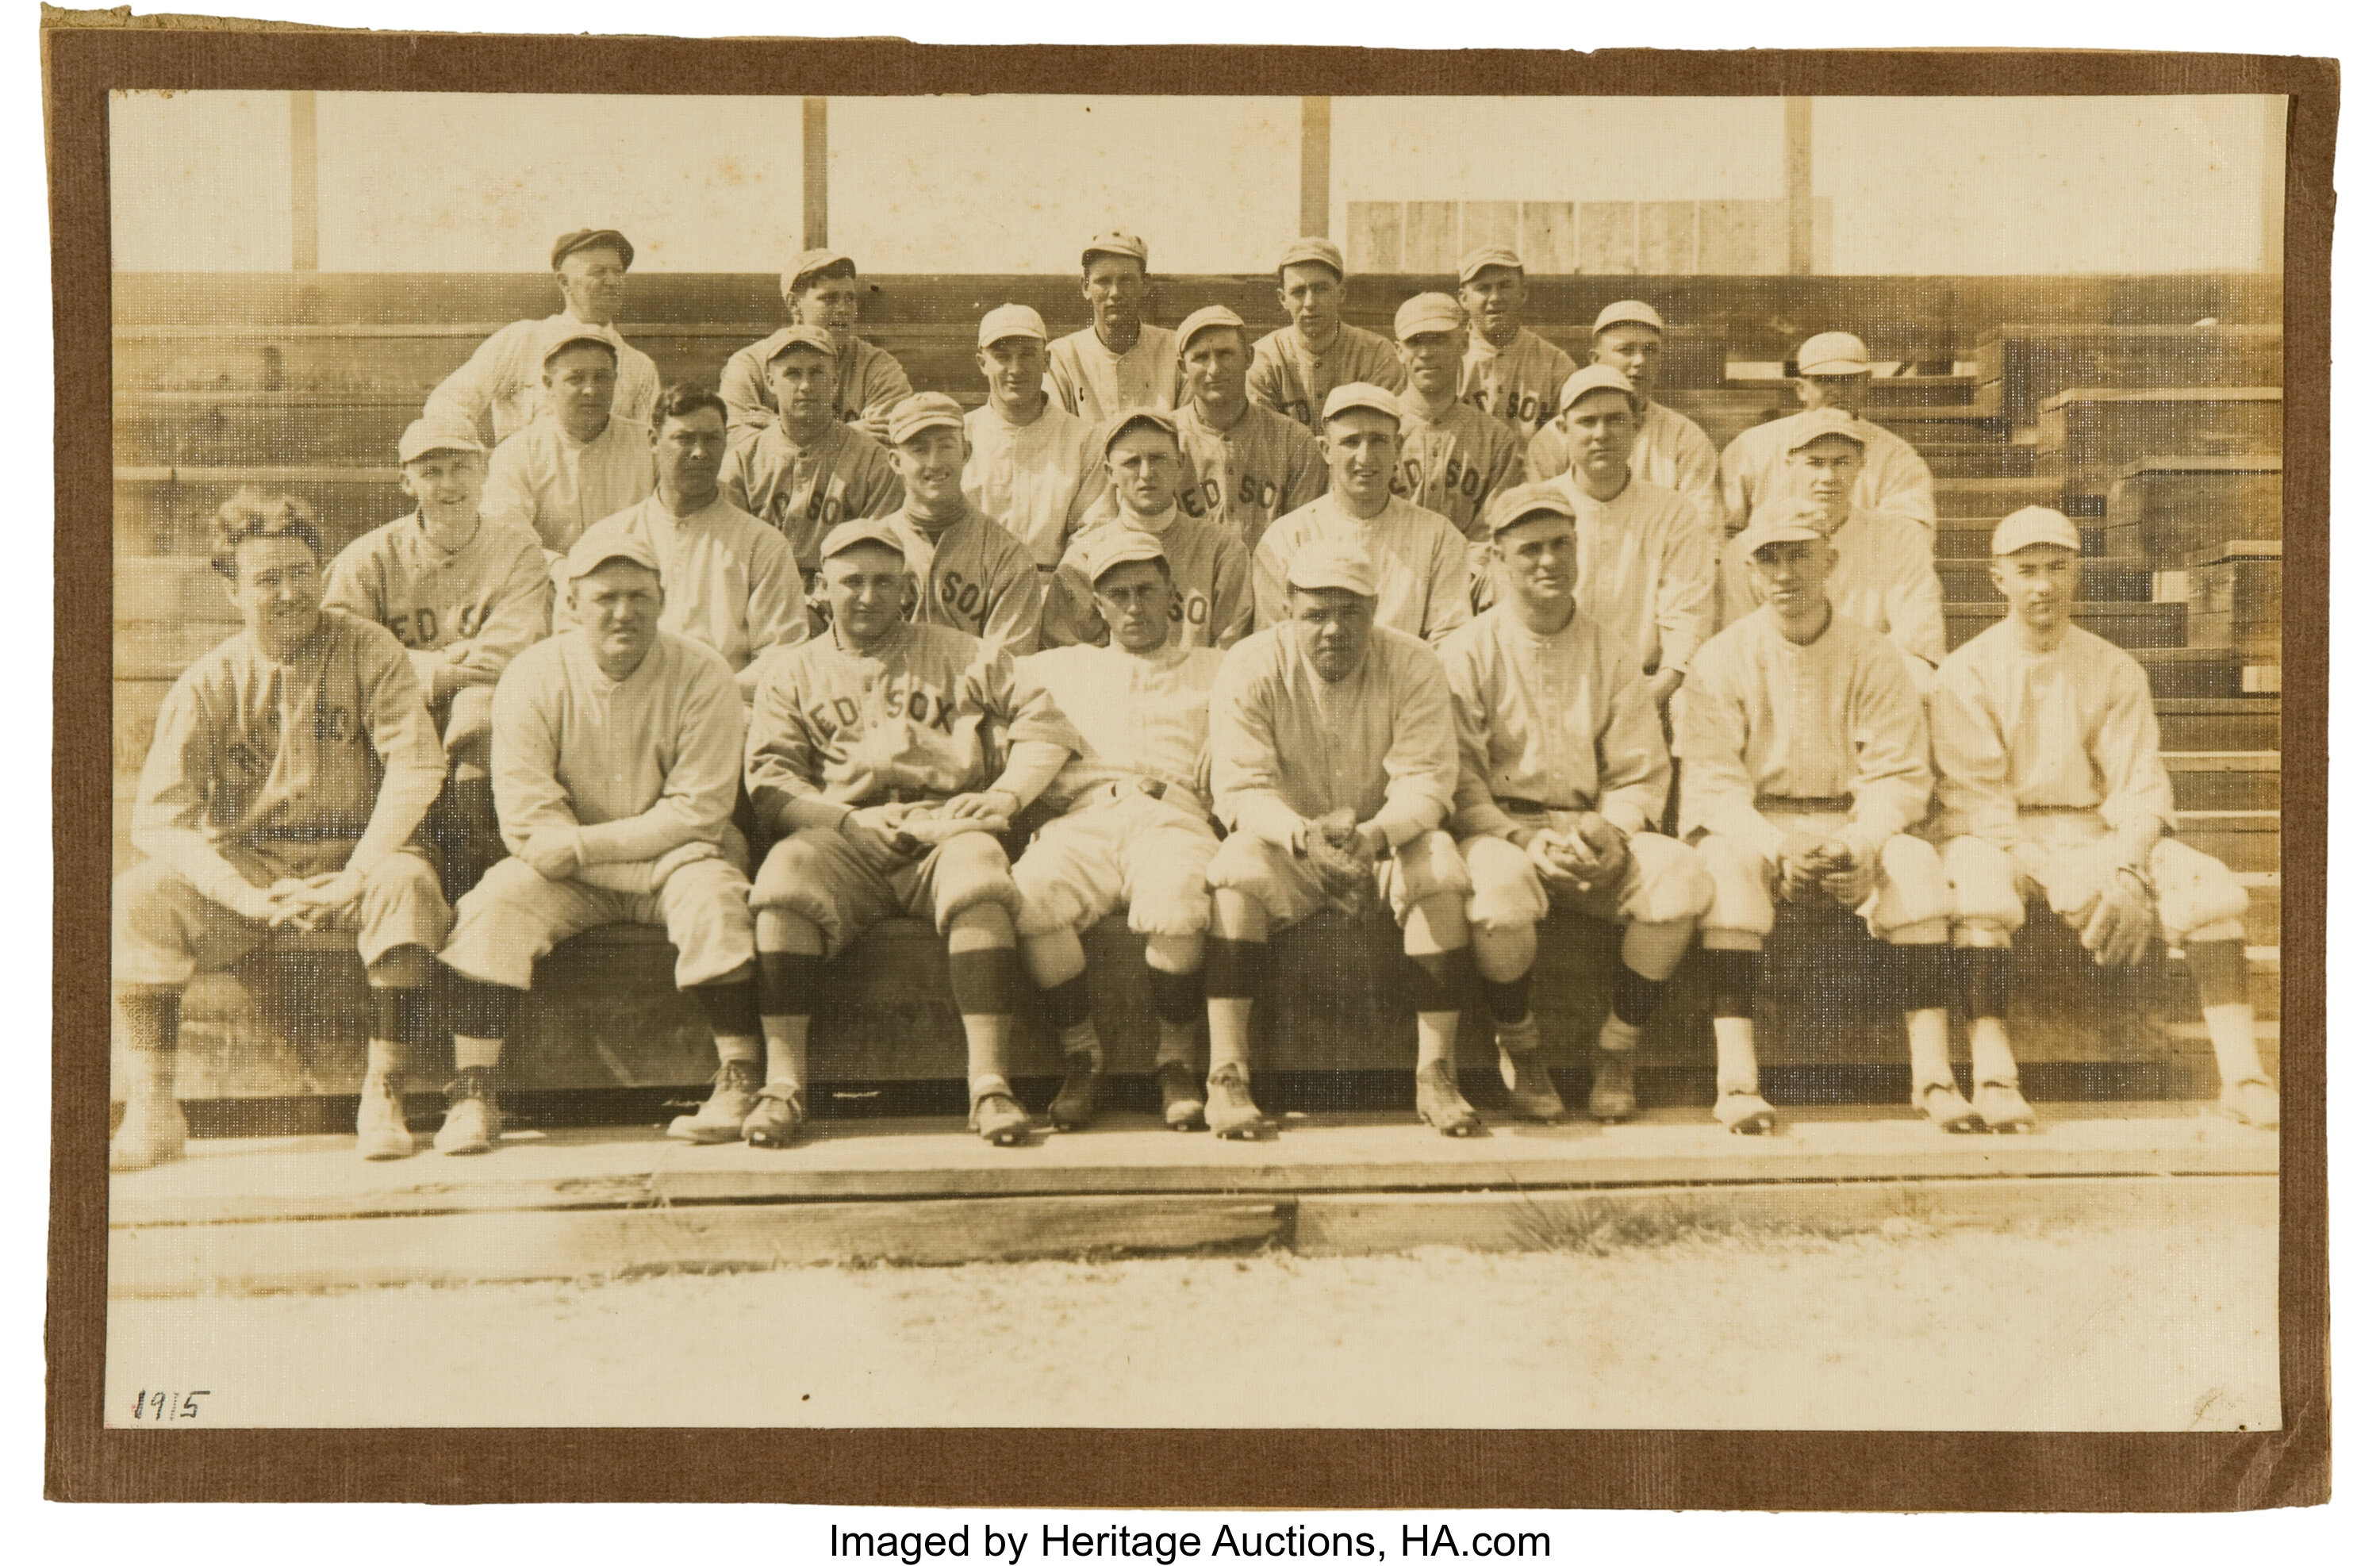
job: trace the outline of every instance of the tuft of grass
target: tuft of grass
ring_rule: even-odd
[[[1901,1240],[1930,1232],[1930,1226],[1907,1218],[1864,1222],[1828,1220],[1746,1218],[1705,1202],[1672,1196],[1645,1203],[1591,1197],[1551,1196],[1531,1201],[1511,1220],[1511,1234],[1520,1249],[1602,1256],[1685,1245],[1726,1245],[1762,1249],[1800,1249],[1869,1237]]]

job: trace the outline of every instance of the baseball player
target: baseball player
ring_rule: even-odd
[[[614,540],[631,534],[641,539],[660,564],[666,594],[661,628],[703,644],[724,659],[748,703],[759,677],[759,661],[771,649],[802,641],[809,632],[795,550],[781,532],[733,504],[722,492],[718,479],[728,443],[725,406],[715,392],[683,382],[666,390],[655,409],[651,444],[657,484],[651,497],[589,529]],[[568,628],[572,609],[557,605],[556,629]]]
[[[1797,356],[1795,386],[1804,410],[1835,407],[1851,416],[1867,457],[1851,498],[1857,508],[1908,516],[1931,529],[1937,521],[1932,475],[1918,454],[1900,436],[1859,417],[1873,374],[1864,341],[1851,333],[1831,332],[1816,334],[1803,344]],[[1764,503],[1791,491],[1783,442],[1791,438],[1781,419],[1750,428],[1730,443],[1720,462],[1721,502],[1729,528],[1739,530]]]
[[[2006,1026],[2010,941],[2034,902],[2043,903],[2077,930],[2101,965],[2136,964],[2176,938],[2186,952],[2222,1078],[2221,1111],[2254,1128],[2277,1126],[2279,1101],[2259,1059],[2243,945],[2247,894],[2227,866],[2173,838],[2174,805],[2147,676],[2133,656],[2070,622],[2081,582],[2081,539],[2071,520],[2038,505],[2012,513],[1994,531],[1992,577],[2010,603],[2009,616],[1949,655],[1930,700],[1944,859],[1955,903],[1954,955],[1971,1018],[1976,1110],[1993,1130],[2020,1130],[2031,1124]]]
[[[1718,489],[1719,454],[1706,432],[1692,419],[1653,399],[1667,329],[1660,312],[1643,301],[1621,300],[1605,307],[1595,321],[1593,362],[1619,370],[1628,381],[1643,404],[1637,440],[1629,461],[1637,477],[1686,496],[1717,533],[1723,528]],[[1568,447],[1562,435],[1549,424],[1531,439],[1526,453],[1531,480],[1556,478],[1569,467]]]
[[[1571,467],[1552,483],[1565,493],[1578,521],[1580,559],[1578,594],[1581,606],[1622,648],[1633,649],[1649,678],[1655,705],[1665,709],[1710,629],[1717,536],[1682,495],[1635,476],[1629,466],[1644,399],[1619,371],[1598,364],[1578,371],[1564,384],[1556,425],[1571,454]]]
[[[1497,603],[1441,642],[1463,763],[1451,820],[1473,891],[1464,913],[1514,1112],[1527,1119],[1560,1121],[1565,1108],[1542,1063],[1530,996],[1538,926],[1554,903],[1622,927],[1621,966],[1600,1033],[1588,1111],[1597,1120],[1620,1121],[1634,1113],[1633,1050],[1713,896],[1709,872],[1687,845],[1658,833],[1672,771],[1660,719],[1634,655],[1580,612],[1574,596],[1578,547],[1575,510],[1559,487],[1537,486],[1500,495],[1486,517],[1504,588]]]
[[[961,483],[968,503],[998,521],[1026,544],[1041,571],[1052,570],[1104,488],[1105,476],[1092,448],[1095,426],[1061,407],[1044,384],[1050,362],[1046,324],[1029,306],[1005,305],[988,313],[979,324],[977,360],[990,393],[986,405],[965,415],[964,428],[968,448]]]
[[[618,349],[613,343],[573,321],[551,327],[540,364],[548,405],[544,413],[501,442],[491,459],[480,507],[482,516],[532,530],[550,555],[558,560],[593,523],[640,502],[653,491],[653,463],[647,434],[650,411],[658,398],[647,399],[645,414],[634,422],[620,416],[613,385]]]
[[[1511,247],[1492,245],[1475,248],[1462,258],[1457,268],[1457,297],[1469,320],[1470,335],[1462,368],[1462,400],[1503,422],[1523,446],[1555,417],[1559,390],[1578,367],[1569,355],[1523,324],[1527,291],[1524,264]]]
[[[731,670],[710,647],[662,628],[666,589],[662,556],[634,529],[594,529],[581,539],[561,566],[574,625],[516,657],[496,686],[493,747],[499,810],[511,853],[459,904],[455,932],[438,956],[462,979],[454,1047],[457,1074],[434,1146],[446,1155],[489,1152],[502,1135],[494,1079],[521,994],[530,988],[536,961],[568,937],[610,922],[662,924],[676,950],[675,980],[709,1021],[722,1062],[705,1114],[751,1095],[762,1052],[746,847],[729,821],[737,785],[736,749],[744,709]]]
[[[1060,647],[1023,661],[1021,673],[1049,691],[1084,742],[1049,791],[1064,813],[1040,829],[1014,868],[1021,903],[1017,924],[1022,961],[1057,1026],[1068,1072],[1050,1115],[1060,1131],[1088,1124],[1096,1110],[1105,1051],[1091,1019],[1081,932],[1118,910],[1146,941],[1147,978],[1160,1025],[1156,1071],[1166,1124],[1179,1130],[1196,1129],[1204,1116],[1196,1037],[1205,1005],[1200,975],[1211,910],[1205,872],[1218,847],[1206,791],[1208,696],[1224,654],[1211,646],[1188,644],[1176,631],[1180,593],[1172,578],[1167,544],[1136,527],[1111,525],[1085,536],[1083,564],[1109,644]]]
[[[524,528],[481,517],[480,504],[487,454],[469,429],[416,420],[398,441],[401,486],[418,502],[416,511],[358,538],[334,560],[323,598],[328,606],[382,625],[404,645],[444,743],[449,776],[426,826],[441,855],[443,885],[450,901],[465,892],[504,853],[494,807],[490,755],[492,686],[511,660],[549,632],[552,589],[538,539]]]
[[[1182,367],[1182,399],[1175,420],[1186,464],[1179,504],[1187,516],[1214,523],[1253,552],[1272,522],[1320,497],[1328,486],[1328,468],[1307,425],[1250,401],[1248,391],[1251,354],[1245,323],[1228,307],[1208,305],[1185,317],[1178,332]]]
[[[1460,766],[1447,676],[1425,642],[1374,623],[1382,586],[1373,560],[1351,537],[1324,535],[1301,547],[1287,569],[1293,598],[1291,615],[1227,653],[1211,698],[1210,738],[1216,811],[1231,834],[1208,868],[1215,910],[1207,966],[1211,1060],[1206,1119],[1219,1135],[1251,1136],[1264,1123],[1247,1090],[1249,1019],[1265,941],[1329,904],[1357,915],[1382,897],[1404,931],[1403,990],[1417,1017],[1416,1112],[1444,1135],[1478,1135],[1484,1127],[1456,1085],[1451,1060],[1463,997],[1466,873],[1453,840],[1442,828],[1451,807]]]
[[[173,1087],[182,990],[197,973],[227,967],[282,929],[352,928],[370,990],[367,1072],[358,1114],[358,1147],[366,1159],[401,1158],[414,1150],[400,1097],[407,1044],[419,1035],[430,960],[453,921],[416,832],[445,778],[444,759],[406,649],[380,625],[322,604],[321,536],[305,503],[239,491],[213,519],[211,561],[242,617],[244,630],[197,661],[173,685],[158,718],[131,818],[131,840],[145,856],[113,887],[113,987],[132,1069],[125,1116],[110,1145],[111,1171],[145,1170],[180,1156],[188,1128]]]
[[[1949,1057],[1947,945],[1951,903],[1940,859],[1933,846],[1908,832],[1925,818],[1932,788],[1925,710],[1898,648],[1885,637],[1833,611],[1825,593],[1833,551],[1817,528],[1791,516],[1766,513],[1746,533],[1764,591],[1765,608],[1718,633],[1697,652],[1675,710],[1682,772],[1682,833],[1705,857],[1715,889],[1701,937],[1710,962],[1718,1074],[1716,1116],[1730,1131],[1752,1135],[1774,1129],[1777,1113],[1759,1093],[1751,1006],[1777,894],[1793,901],[1826,896],[1855,910],[1886,948],[1878,960],[1903,1004],[1912,1064],[1912,1100],[1937,1126],[1957,1133],[1983,1126],[1955,1086]]]
[[[1257,346],[1248,380],[1248,393],[1260,407],[1287,415],[1320,436],[1330,395],[1341,386],[1362,382],[1393,394],[1403,390],[1404,371],[1392,345],[1379,335],[1342,322],[1345,264],[1339,248],[1324,237],[1299,238],[1284,253],[1276,270],[1281,304],[1292,323],[1267,335]]]
[[[1403,409],[1395,394],[1368,382],[1338,386],[1326,404],[1322,447],[1330,470],[1330,490],[1324,496],[1281,519],[1266,533],[1254,556],[1257,626],[1261,629],[1291,617],[1288,564],[1308,542],[1328,532],[1354,539],[1372,561],[1378,588],[1374,615],[1380,625],[1436,642],[1472,614],[1467,540],[1446,518],[1392,492],[1401,447]]]
[[[1801,413],[1779,422],[1796,427],[1780,434],[1793,487],[1763,507],[1795,515],[1828,537],[1838,557],[1827,591],[1837,612],[1891,638],[1912,660],[1911,673],[1923,694],[1948,650],[1940,584],[1936,569],[1931,530],[1903,516],[1856,508],[1852,499],[1864,464],[1864,443],[1853,419],[1832,407]],[[1719,570],[1721,624],[1730,624],[1755,610],[1754,574],[1740,533],[1724,545]]]
[[[1187,415],[1137,409],[1112,419],[1101,432],[1110,487],[1120,499],[1121,516],[1078,536],[1061,563],[1047,595],[1041,625],[1041,645],[1054,647],[1108,639],[1109,617],[1097,600],[1092,563],[1102,556],[1099,540],[1118,528],[1147,538],[1166,557],[1172,621],[1180,627],[1179,639],[1184,646],[1229,648],[1253,629],[1254,609],[1249,556],[1237,539],[1208,520],[1185,515],[1177,499],[1189,489],[1182,478],[1185,466],[1177,432]]]
[[[985,638],[1018,659],[1038,649],[1042,601],[1041,576],[1026,545],[969,501],[963,480],[969,451],[963,412],[955,401],[939,393],[923,393],[894,407],[890,420],[893,465],[905,486],[905,503],[893,517],[908,552],[915,583],[913,618]]]
[[[1462,308],[1449,295],[1423,293],[1403,302],[1395,318],[1396,348],[1408,382],[1401,396],[1401,457],[1391,482],[1391,492],[1441,516],[1475,545],[1474,559],[1485,559],[1482,510],[1494,496],[1523,480],[1524,449],[1506,422],[1461,399],[1468,332]]]
[[[533,422],[547,404],[541,374],[551,333],[565,326],[584,328],[611,345],[616,356],[613,409],[632,429],[642,429],[662,387],[657,368],[650,357],[626,344],[614,326],[625,292],[625,275],[634,260],[634,247],[615,229],[576,230],[555,240],[551,261],[565,308],[551,317],[516,322],[490,336],[427,397],[422,416],[435,422],[458,424],[478,431],[486,418],[498,444]]]
[[[740,442],[731,426],[731,448],[722,465],[720,484],[728,504],[775,528],[792,546],[806,585],[817,575],[819,540],[842,520],[880,515],[898,507],[904,492],[888,453],[875,438],[836,418],[839,352],[834,339],[821,327],[797,324],[783,328],[760,346],[759,354],[776,413],[773,422]]]
[[[799,252],[781,274],[781,291],[795,324],[822,329],[836,346],[835,420],[860,425],[872,438],[883,441],[891,407],[911,394],[909,379],[894,357],[856,335],[862,289],[854,260],[842,252],[818,248]],[[769,426],[779,415],[766,356],[774,334],[733,354],[722,372],[719,392],[730,409],[731,435],[737,443]]]
[[[1178,397],[1179,368],[1173,332],[1143,321],[1148,290],[1148,247],[1138,237],[1112,230],[1095,237],[1081,253],[1082,293],[1092,312],[1092,324],[1050,346],[1048,375],[1053,395],[1066,410],[1095,426],[1133,408],[1172,408]]]
[[[827,634],[771,662],[747,734],[746,778],[759,820],[782,835],[754,880],[769,1067],[759,1099],[740,1123],[743,1138],[758,1147],[791,1146],[806,1118],[808,1032],[824,965],[873,923],[894,916],[930,917],[949,943],[951,982],[967,1038],[971,1129],[997,1146],[1019,1143],[1032,1123],[1007,1082],[1007,1046],[1016,1002],[1016,887],[999,839],[1083,744],[1045,691],[1021,678],[1002,647],[943,625],[905,620],[910,540],[894,518],[846,522],[826,537],[820,553],[832,623]],[[988,783],[996,727],[1006,726],[1006,763]]]

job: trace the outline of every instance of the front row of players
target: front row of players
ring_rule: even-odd
[[[111,1167],[140,1170],[176,1157],[186,1131],[172,1083],[182,988],[288,928],[352,929],[370,983],[370,1042],[358,1139],[367,1158],[411,1153],[399,1092],[434,953],[464,980],[442,1152],[484,1152],[500,1135],[494,1074],[537,958],[577,931],[620,919],[665,926],[722,1060],[710,1099],[670,1127],[682,1139],[789,1146],[808,1119],[808,1029],[826,964],[878,919],[930,916],[942,938],[967,1040],[971,1123],[990,1142],[1017,1143],[1032,1123],[1007,1080],[1009,1033],[1026,976],[1058,1023],[1068,1074],[1050,1115],[1062,1129],[1090,1121],[1103,1072],[1079,936],[1117,911],[1146,939],[1166,1123],[1249,1136],[1266,1125],[1249,1090],[1252,1010],[1266,941],[1319,909],[1385,900],[1403,929],[1403,991],[1417,1019],[1416,1110],[1448,1135],[1482,1130],[1451,1067],[1456,1024],[1476,974],[1518,1115],[1552,1120],[1565,1109],[1540,1061],[1529,987],[1540,921],[1555,903],[1624,927],[1611,1013],[1597,1041],[1589,1114],[1614,1121],[1633,1113],[1633,1048],[1699,927],[1714,994],[1721,1123],[1752,1134],[1777,1122],[1760,1089],[1750,1005],[1777,898],[1831,897],[1883,941],[1907,1012],[1916,1107],[1949,1131],[2030,1125],[2006,1026],[2010,938],[2041,901],[2105,964],[2134,964],[2180,941],[2196,980],[2230,1116],[2259,1128],[2278,1123],[2247,998],[2243,888],[2223,865],[2179,843],[2145,672],[2124,652],[2071,623],[2082,551],[2070,521],[2041,507],[2015,513],[1994,534],[1992,571],[2010,613],[1943,663],[1927,710],[1894,644],[1832,608],[1833,545],[1802,513],[1766,515],[1741,540],[1762,606],[1700,648],[1671,706],[1682,775],[1680,840],[1657,832],[1672,766],[1650,682],[1576,601],[1577,511],[1559,484],[1502,495],[1488,515],[1499,601],[1438,647],[1375,624],[1381,583],[1361,541],[1322,531],[1286,562],[1287,616],[1223,653],[1178,637],[1167,552],[1144,529],[1105,526],[1085,539],[1080,564],[1109,639],[1014,661],[994,644],[910,618],[910,564],[894,518],[841,524],[820,545],[829,631],[765,661],[748,717],[725,662],[662,628],[662,564],[635,529],[595,529],[565,560],[571,628],[517,654],[493,689],[490,762],[505,856],[450,909],[437,872],[449,844],[425,827],[443,794],[476,795],[468,713],[442,747],[416,659],[381,626],[324,604],[318,533],[292,504],[226,506],[212,555],[246,626],[182,677],[162,710],[132,827],[144,858],[115,888],[115,991],[133,1069]],[[1952,1082],[1947,1003],[1955,981],[1973,1020],[1973,1102]],[[732,820],[740,776],[773,846],[757,870]],[[1014,868],[999,840],[1043,819]],[[1212,1055],[1201,1091],[1195,1050],[1202,1010]]]

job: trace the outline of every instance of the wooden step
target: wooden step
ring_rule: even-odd
[[[2058,476],[2066,492],[2102,492],[2125,467],[2144,458],[2181,455],[2238,456],[2278,452],[2282,434],[2282,393],[2278,387],[2174,386],[2133,389],[2079,388],[2060,393],[2044,401],[2035,437],[2043,471]]]
[[[221,504],[246,484],[275,493],[298,495],[315,508],[327,552],[334,553],[364,532],[409,511],[413,504],[397,483],[394,467],[284,466],[280,465],[168,467],[147,465],[117,467],[114,493],[113,536],[117,555],[202,555],[212,518]]]
[[[2160,698],[2156,703],[2162,742],[2170,751],[2277,751],[2281,740],[2280,706],[2277,695],[2259,694],[2213,698]]]
[[[1996,523],[2016,509],[2034,504],[2059,507],[2062,489],[2058,479],[2038,477],[1996,478],[1937,478],[1935,488],[1937,516],[1947,524],[1958,519]]]
[[[2125,550],[2169,569],[2180,568],[2191,553],[2234,540],[2279,539],[2283,534],[2281,461],[2276,455],[2224,457],[2149,456],[2127,465],[2117,472],[2108,491],[2106,517],[2110,528],[2125,529]]]
[[[2184,843],[2219,859],[2238,871],[2277,871],[2280,868],[2280,812],[2277,809],[2261,810],[2204,810],[2177,812],[2177,836]]]
[[[1962,407],[1937,407],[1892,408],[1871,419],[1923,450],[1929,446],[1998,446],[2010,444],[2013,426],[1997,414]]]
[[[1896,375],[1873,378],[1862,400],[1862,416],[1873,418],[1907,409],[1925,407],[1965,408],[1972,403],[1977,381],[1971,375]],[[1733,364],[1726,383],[1728,390],[1767,392],[1779,410],[1794,411],[1802,407],[1795,382],[1771,372],[1764,373]]]
[[[1980,380],[1996,390],[2013,420],[2024,426],[2035,423],[2041,401],[2077,387],[2143,388],[2162,386],[2272,385],[2280,382],[2283,334],[2277,323],[2251,324],[2122,326],[2011,322],[1984,329],[1973,347]]]
[[[2184,647],[2190,640],[2188,605],[2150,602],[2082,602],[2075,606],[2074,624],[2123,648],[2139,649]],[[1947,602],[1943,605],[1946,629],[1951,648],[1957,647],[2006,618],[2005,601],[1987,602]]]
[[[2163,758],[2180,808],[2215,810],[2278,809],[2281,797],[2280,753],[2277,750],[2212,752],[2167,750]]]
[[[310,463],[380,467],[394,462],[395,444],[406,425],[421,414],[421,399],[416,395],[382,393],[198,392],[119,394],[114,403],[115,461],[125,467],[272,465],[301,453]]]
[[[2160,702],[2172,698],[2235,697],[2241,694],[2239,660],[2226,649],[2168,647],[2132,649],[2133,655],[2149,673],[2152,690]]]
[[[1949,479],[2029,478],[2034,473],[2034,455],[2031,447],[2018,445],[1926,442],[1913,447],[1937,481]]]
[[[2148,602],[2154,599],[2154,577],[2145,565],[2132,562],[2093,557],[2083,561],[2082,600],[2091,602]],[[1945,551],[1938,551],[1937,570],[1946,600],[1977,604],[1997,601],[1987,559],[1951,556]],[[1988,548],[1989,532],[1983,532],[1984,547]],[[1963,535],[1959,541],[1963,549],[1971,542]],[[1947,543],[1949,529],[1938,538]],[[1958,529],[1962,535],[1973,530]]]
[[[2281,937],[2281,871],[2237,871],[2250,896],[2250,908],[2246,920],[2248,941],[2252,946],[2269,947],[2277,952]]]

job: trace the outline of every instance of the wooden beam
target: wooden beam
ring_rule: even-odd
[[[1308,97],[1302,99],[1301,116],[1299,212],[1301,236],[1328,237],[1330,231],[1330,98]]]
[[[803,186],[803,243],[806,249],[828,246],[828,162],[827,100],[822,97],[806,97],[802,108]]]
[[[292,269],[304,273],[320,270],[320,221],[316,94],[310,90],[290,92],[291,243]]]
[[[1814,269],[1815,239],[1815,210],[1812,176],[1813,158],[1812,100],[1806,97],[1790,97],[1785,100],[1785,172],[1788,242],[1787,272],[1792,275],[1810,275]]]

